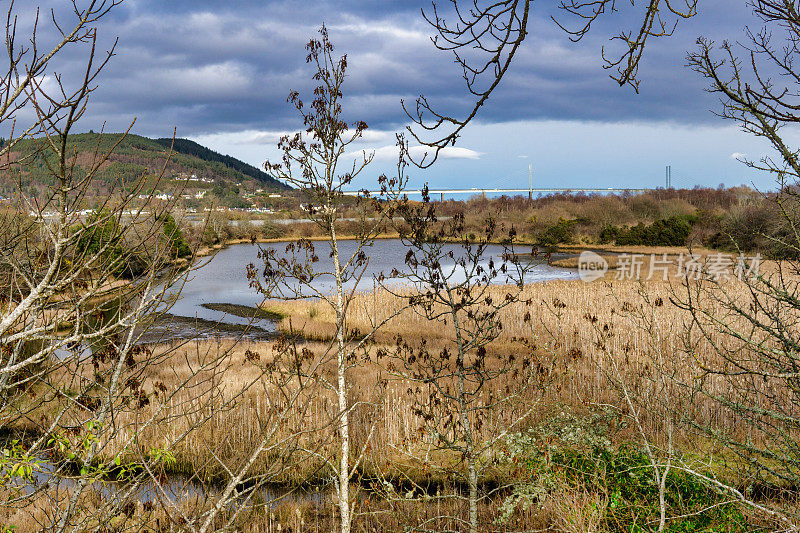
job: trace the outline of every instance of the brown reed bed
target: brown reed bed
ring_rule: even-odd
[[[699,373],[698,361],[713,365],[719,358],[710,342],[694,334],[687,337],[687,327],[692,317],[677,304],[685,298],[685,288],[679,283],[656,279],[644,282],[604,278],[590,283],[561,280],[526,285],[517,302],[501,310],[502,332],[488,348],[488,352],[497,356],[511,352],[521,357],[554,363],[554,376],[540,400],[543,405],[564,405],[577,408],[600,404],[618,404],[619,398],[609,381],[612,358],[627,382],[641,389],[652,376],[654,358],[665,356],[678,372],[678,379],[689,382]],[[432,351],[453,341],[454,331],[452,324],[429,321],[419,313],[407,307],[408,299],[415,292],[407,287],[399,289],[356,292],[348,308],[347,329],[362,334],[371,331],[374,324],[384,323],[374,337],[375,345],[392,346],[399,335],[412,344],[423,339]],[[263,305],[286,316],[279,324],[283,331],[292,331],[314,339],[330,339],[335,333],[335,313],[320,299],[289,302],[268,301]],[[734,425],[731,412],[707,401],[691,406],[694,417],[726,428]],[[746,285],[731,276],[723,286],[728,294],[745,301],[749,293]],[[663,413],[653,412],[652,416],[642,421],[656,433],[663,420]],[[496,302],[516,290],[510,287],[496,286],[489,290]],[[721,332],[710,340],[722,344],[728,341]],[[711,303],[710,311],[721,310],[719,303]],[[652,321],[652,327],[646,327],[644,314]],[[719,392],[729,384],[719,380]],[[768,264],[762,270],[775,268]]]
[[[608,282],[555,281],[528,285],[520,295],[520,301],[502,310],[503,332],[488,349],[488,364],[509,352],[548,367],[547,386],[531,390],[501,412],[489,414],[495,427],[505,418],[512,419],[533,403],[540,406],[531,424],[561,406],[579,410],[611,404],[625,410],[609,380],[611,356],[634,387],[647,387],[655,350],[671,356],[688,381],[698,372],[693,359],[685,353],[684,336],[688,315],[672,302],[678,289],[660,281],[640,284],[628,280]],[[258,429],[275,422],[281,407],[265,366],[273,359],[274,342],[203,341],[150,347],[159,363],[147,366],[138,378],[150,399],[148,405],[121,410],[117,423],[120,429],[108,438],[106,460],[135,441],[143,448],[169,447],[178,459],[172,469],[208,480],[219,477],[226,468],[234,468],[263,435]],[[389,379],[385,366],[372,359],[364,361],[351,370],[351,401],[358,405],[353,414],[354,449],[367,445],[366,469],[375,469],[386,475],[417,477],[418,466],[398,460],[424,445],[407,382]],[[403,309],[411,292],[408,288],[393,295],[384,290],[357,293],[348,310],[348,328],[365,333],[376,323],[387,320],[367,352],[373,354],[381,347],[391,348],[400,334],[411,345],[425,339],[429,349],[436,350],[452,341],[452,324],[432,323],[410,309]],[[286,429],[274,437],[276,442],[295,433],[302,435],[294,445],[314,448],[320,457],[332,457],[330,422],[335,403],[331,392],[315,386],[304,393],[303,408],[292,412],[281,423]],[[334,312],[320,301],[306,300],[292,303],[267,302],[286,316],[280,326],[319,340],[302,345],[320,358],[331,347],[323,341],[335,334]],[[275,457],[264,456],[255,467],[271,474],[275,483],[318,481],[324,466],[312,457],[275,467]],[[643,305],[641,290],[661,305],[653,308],[657,339],[627,314]],[[729,412],[710,402],[692,406],[694,417],[724,426],[731,424]],[[655,410],[642,421],[657,436],[663,423],[663,413]],[[66,419],[77,426],[91,414],[78,409]],[[698,340],[693,349],[709,351],[693,357],[714,358],[708,343]],[[492,287],[491,294],[499,300],[510,288]],[[324,363],[319,374],[332,377],[335,367]],[[52,412],[40,413],[45,423]]]
[[[286,419],[275,418],[280,408],[270,377],[269,363],[275,359],[275,342],[235,342],[231,340],[206,340],[150,347],[159,364],[145,367],[139,379],[152,400],[147,405],[122,411],[116,422],[120,429],[105,439],[103,457],[107,462],[134,440],[141,449],[168,447],[177,459],[166,473],[182,473],[206,482],[224,478],[225,469],[235,470],[264,434],[259,429],[279,422],[281,429],[272,439],[277,443],[290,443],[298,450],[314,450],[314,454],[297,451],[290,458],[277,449],[258,458],[252,470],[265,473],[272,482],[291,486],[325,483],[329,476],[324,460],[334,457],[335,445],[330,425],[335,402],[329,390],[315,386],[305,392],[303,408],[290,411]],[[503,332],[489,348],[489,360],[512,351],[523,358],[549,364],[546,386],[532,389],[492,416],[488,426],[501,426],[535,404],[536,408],[526,425],[536,425],[563,408],[585,413],[595,405],[615,405],[622,414],[625,409],[609,380],[611,357],[631,385],[646,392],[655,352],[669,354],[687,380],[696,374],[695,357],[714,359],[710,344],[695,338],[693,358],[686,355],[685,326],[690,316],[672,302],[680,296],[680,287],[660,282],[611,281],[592,282],[555,281],[525,286],[518,302],[502,310]],[[363,479],[409,480],[443,487],[454,480],[435,476],[413,459],[426,445],[406,382],[386,380],[386,368],[370,357],[351,370],[353,449],[366,451],[361,471]],[[357,293],[348,310],[348,328],[366,334],[374,323],[388,320],[366,353],[393,345],[398,334],[413,344],[425,339],[431,350],[451,342],[453,325],[431,323],[404,305],[412,292],[406,288],[393,294],[385,291]],[[280,326],[318,340],[301,345],[321,357],[330,347],[325,341],[335,333],[334,314],[322,301],[267,302],[285,316]],[[429,504],[384,501],[366,496],[360,505],[367,518],[359,523],[357,531],[401,530],[404,520],[417,520],[433,512]],[[558,523],[564,531],[593,519],[590,510],[602,503],[602,496],[576,491],[560,500],[587,504],[584,516],[559,516],[570,509],[548,505],[515,517],[515,528],[541,529]],[[299,531],[328,531],[336,519],[332,506],[299,507],[262,510],[243,530],[274,531],[281,519],[286,527],[299,510],[305,525]],[[697,419],[725,427],[734,425],[729,412],[710,402],[683,406]],[[642,421],[656,442],[663,429],[664,412],[654,409]],[[498,467],[488,473],[488,482],[513,482],[515,469]],[[650,311],[655,330],[641,327],[636,310]],[[487,525],[494,520],[500,501],[491,501],[483,511]],[[510,288],[493,286],[491,294],[499,300]],[[321,375],[333,376],[334,366],[326,363],[318,369]],[[77,411],[68,415],[78,425],[89,413]],[[456,459],[441,454],[433,459],[445,464]],[[745,295],[744,288],[732,282],[730,289]],[[619,434],[620,439],[631,439],[631,432]]]

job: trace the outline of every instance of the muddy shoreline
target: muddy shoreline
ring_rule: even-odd
[[[145,326],[139,334],[138,344],[155,344],[186,340],[217,338],[237,338],[249,340],[272,340],[282,335],[276,330],[268,330],[253,324],[245,325],[231,324],[192,317],[161,313]]]

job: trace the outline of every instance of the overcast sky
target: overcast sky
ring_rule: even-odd
[[[278,135],[301,126],[285,99],[289,89],[310,90],[312,70],[305,62],[304,44],[325,21],[339,53],[348,53],[350,69],[345,87],[347,116],[367,121],[370,132],[359,148],[376,151],[374,169],[357,185],[369,187],[379,173],[392,169],[394,132],[406,125],[400,102],[424,93],[431,101],[452,110],[463,109],[469,101],[452,57],[435,49],[430,42],[431,28],[423,21],[419,9],[431,3],[414,0],[275,1],[265,0],[125,0],[99,26],[100,45],[106,48],[118,37],[116,55],[103,73],[89,109],[81,124],[83,130],[121,131],[136,117],[134,132],[151,137],[169,137],[173,132],[257,165],[276,154],[274,145]],[[767,146],[714,116],[717,98],[702,91],[706,83],[683,65],[699,34],[719,40],[742,40],[745,24],[757,24],[742,0],[701,0],[699,16],[680,24],[672,38],[651,41],[639,73],[642,80],[640,95],[628,87],[619,88],[602,67],[601,48],[617,30],[636,27],[636,13],[628,10],[599,24],[585,41],[574,45],[550,19],[552,2],[536,1],[532,30],[507,79],[460,141],[459,147],[428,172],[414,171],[414,184],[428,182],[433,186],[527,186],[529,165],[533,165],[535,184],[542,186],[662,186],[665,165],[672,164],[674,186],[751,184],[769,189],[771,180],[750,171],[735,159],[744,155],[756,159],[769,152]],[[68,74],[79,70],[82,51],[69,51],[59,67]],[[61,16],[67,0],[48,0]],[[19,2],[17,8],[24,20],[29,2]]]

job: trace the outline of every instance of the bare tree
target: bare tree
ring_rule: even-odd
[[[440,50],[453,53],[456,64],[460,67],[471,102],[467,111],[461,115],[454,115],[441,111],[422,94],[412,105],[402,104],[413,125],[408,130],[413,139],[432,150],[415,163],[426,168],[434,163],[442,149],[455,144],[467,124],[475,118],[510,70],[517,54],[529,34],[535,2],[531,0],[504,0],[492,2],[480,2],[476,0],[449,0],[449,2],[433,2],[429,11],[423,11],[423,16],[436,32],[432,42]],[[633,30],[622,31],[611,40],[621,42],[620,52],[602,52],[604,68],[616,71],[610,77],[621,86],[628,85],[638,92],[639,85],[638,70],[648,39],[671,36],[680,20],[693,17],[697,12],[698,0],[647,0],[639,2],[633,0],[632,7],[641,7],[639,18],[641,25]],[[618,10],[616,0],[562,0],[558,6],[568,17],[578,21],[574,28],[554,17],[552,21],[568,33],[572,41],[580,41],[588,34],[597,20]],[[446,5],[452,5],[450,12],[443,9]]]
[[[283,479],[291,454],[303,435],[285,430],[287,420],[302,417],[309,404],[305,385],[284,372],[283,352],[266,356],[247,350],[242,355],[234,340],[220,345],[180,342],[152,345],[143,343],[149,326],[173,304],[187,272],[174,202],[156,200],[154,191],[163,181],[163,174],[128,182],[104,177],[101,171],[125,135],[117,136],[111,150],[102,150],[100,138],[90,154],[79,154],[72,137],[114,48],[96,60],[97,25],[120,1],[75,2],[71,20],[50,17],[60,41],[47,51],[40,50],[38,13],[32,35],[17,34],[17,6],[10,5],[5,29],[9,68],[0,81],[0,124],[11,133],[1,152],[0,178],[16,190],[0,214],[0,425],[3,437],[0,459],[1,523],[51,531],[116,529],[131,530],[153,527],[205,531],[235,527],[253,513],[264,513],[261,486]],[[57,61],[70,47],[86,51],[85,69],[75,81],[60,76]],[[176,495],[169,475],[175,467],[188,473],[185,485]],[[43,179],[40,187],[30,187],[31,176]],[[302,356],[286,350],[295,363]]]
[[[601,322],[591,311],[585,315],[591,334],[591,341],[597,348],[599,355],[598,365],[614,393],[614,397],[645,453],[658,491],[658,533],[664,532],[669,517],[667,483],[679,455],[676,446],[679,431],[687,414],[692,411],[687,406],[691,404],[678,378],[686,373],[686,357],[682,361],[673,339],[664,338],[662,320],[659,311],[665,306],[662,298],[652,296],[644,285],[640,283],[636,295],[639,299],[634,302],[622,302],[615,298],[619,309],[619,322]],[[612,339],[619,329],[640,330],[645,341],[638,347],[635,361],[613,349]]]
[[[9,6],[5,31],[9,68],[1,80],[0,122],[10,130],[10,137],[2,149],[4,182],[18,185],[12,206],[2,214],[3,244],[0,254],[3,311],[0,317],[0,414],[4,428],[23,432],[26,438],[13,442],[3,461],[12,461],[8,482],[30,481],[45,449],[70,450],[69,461],[60,463],[55,472],[73,465],[81,470],[70,497],[56,501],[46,526],[61,531],[87,518],[79,511],[83,494],[101,472],[97,465],[101,436],[108,436],[123,390],[142,398],[139,387],[125,381],[141,360],[135,327],[143,316],[161,306],[160,274],[167,282],[175,273],[168,270],[173,258],[171,235],[165,235],[159,219],[171,206],[152,204],[140,210],[134,200],[142,191],[142,183],[123,188],[121,183],[110,184],[111,195],[100,201],[91,216],[80,215],[98,182],[97,174],[110,155],[97,148],[89,165],[77,164],[77,152],[71,149],[69,135],[84,112],[100,72],[113,54],[113,48],[97,63],[95,53],[96,23],[120,2],[91,1],[82,7],[75,3],[71,29],[62,29],[68,21],[51,20],[61,39],[50,50],[40,51],[38,39],[39,21],[38,11],[31,35],[18,45],[16,7]],[[53,65],[62,50],[82,45],[88,48],[85,70],[74,86],[61,77]],[[44,163],[51,192],[44,197],[27,194],[23,181],[33,161]],[[39,491],[28,494],[12,493],[5,503],[11,507],[37,499]],[[35,117],[29,126],[20,126],[16,121],[21,114]],[[56,80],[55,89],[48,89],[43,82],[45,75]],[[73,433],[75,440],[62,440],[65,430]],[[74,417],[81,410],[92,415]],[[46,498],[54,493],[42,491]]]
[[[686,280],[682,293],[674,298],[676,303],[691,314],[692,320],[685,334],[685,351],[693,356],[697,369],[697,379],[680,383],[702,408],[695,411],[701,416],[686,421],[691,430],[708,437],[718,446],[733,453],[729,470],[749,484],[759,486],[764,478],[776,493],[791,492],[798,481],[798,438],[797,335],[798,291],[796,279],[798,272],[796,258],[765,264],[767,271],[752,275],[750,264],[741,267],[746,274],[743,281],[707,278],[697,281]],[[712,465],[707,465],[705,474],[697,466],[688,470],[708,479],[745,504],[773,516],[791,530],[797,531],[800,519],[791,506],[782,505],[779,497],[769,503],[759,502],[758,493],[748,493],[727,481],[708,476]],[[783,196],[781,202],[795,203]]]
[[[759,161],[743,160],[747,166],[774,175],[779,188],[777,194],[765,194],[765,200],[774,202],[781,217],[781,230],[759,236],[772,245],[776,260],[760,266],[740,258],[734,266],[740,280],[709,274],[696,281],[687,280],[675,301],[693,317],[685,337],[686,351],[694,357],[700,376],[682,384],[687,392],[705,400],[705,416],[690,421],[692,429],[708,437],[738,458],[731,467],[751,483],[767,477],[778,490],[797,487],[800,461],[798,403],[798,314],[800,310],[797,280],[800,252],[797,185],[800,174],[797,151],[784,133],[784,128],[800,122],[797,112],[799,79],[795,63],[800,51],[800,15],[795,2],[755,0],[750,4],[761,27],[746,29],[747,44],[722,43],[718,48],[708,39],[698,38],[698,49],[687,57],[691,67],[710,82],[709,91],[720,96],[720,117],[736,122],[743,130],[769,141],[778,156],[767,156]],[[783,527],[796,532],[800,519],[792,506],[758,502],[753,495],[697,469],[689,469],[738,500],[776,518]]]
[[[360,221],[350,250],[345,254],[340,240],[341,210],[345,201],[343,192],[370,164],[373,155],[365,153],[351,161],[347,156],[349,147],[361,137],[368,125],[358,120],[349,126],[345,120],[342,105],[342,92],[347,65],[347,57],[334,58],[334,48],[323,25],[319,38],[309,41],[307,62],[315,67],[314,80],[318,83],[311,106],[305,107],[298,92],[291,92],[288,99],[302,117],[305,132],[283,137],[278,144],[284,155],[281,163],[267,163],[266,167],[275,176],[301,191],[305,199],[303,206],[309,217],[322,229],[328,240],[323,246],[330,259],[329,265],[319,259],[318,247],[310,240],[302,239],[288,245],[284,254],[275,249],[262,249],[259,254],[264,268],[249,267],[254,286],[268,298],[295,299],[314,297],[331,307],[336,317],[336,331],[333,340],[314,353],[315,368],[320,370],[332,365],[334,369],[333,377],[324,381],[336,397],[336,406],[330,416],[337,430],[335,460],[323,459],[335,476],[333,480],[338,501],[342,533],[350,532],[354,499],[350,491],[351,480],[365,451],[352,449],[350,414],[356,406],[348,373],[367,353],[370,340],[381,324],[374,324],[371,331],[352,332],[348,327],[347,313],[349,305],[367,266],[369,247],[394,209],[390,205],[364,198],[358,198]],[[382,187],[387,194],[402,187],[400,181],[381,178]],[[333,284],[330,292],[321,285],[320,281]]]
[[[525,275],[536,263],[517,255],[514,245],[515,229],[498,226],[493,218],[485,220],[485,232],[473,241],[464,229],[464,213],[458,213],[449,220],[439,221],[425,193],[421,204],[404,201],[398,204],[397,213],[403,219],[399,229],[401,239],[408,249],[404,270],[391,273],[392,278],[404,280],[413,291],[408,298],[412,310],[428,321],[436,322],[442,334],[442,339],[405,339],[398,336],[395,349],[381,350],[378,355],[387,371],[407,387],[424,441],[421,451],[405,450],[409,460],[433,471],[440,470],[457,485],[464,484],[468,493],[437,494],[436,498],[466,502],[467,516],[436,514],[414,528],[424,531],[459,530],[463,527],[474,533],[481,529],[479,506],[494,492],[481,489],[485,471],[492,465],[497,441],[516,429],[535,408],[532,380],[535,367],[528,358],[517,358],[513,352],[494,353],[491,344],[503,331],[502,310],[519,302]],[[492,252],[490,243],[497,240],[505,242],[498,256]],[[387,284],[384,289],[398,296],[405,295]],[[415,487],[416,494],[427,496],[426,487]]]

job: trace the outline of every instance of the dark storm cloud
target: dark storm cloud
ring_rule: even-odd
[[[101,46],[107,47],[118,36],[117,54],[104,72],[83,125],[86,130],[107,122],[107,129],[120,130],[136,115],[136,132],[154,136],[169,135],[175,126],[181,136],[227,131],[287,129],[296,125],[296,119],[284,100],[289,89],[309,90],[311,69],[304,63],[304,44],[325,20],[339,51],[350,56],[350,75],[346,89],[353,116],[367,121],[373,128],[389,128],[404,121],[399,99],[412,99],[421,92],[454,113],[464,109],[470,103],[451,57],[434,49],[427,37],[431,33],[418,11],[429,3],[404,0],[295,1],[127,0],[100,27]],[[644,81],[639,96],[629,88],[619,88],[601,67],[600,49],[611,35],[626,25],[635,25],[635,13],[622,13],[619,17],[601,21],[586,41],[574,46],[550,20],[545,2],[536,3],[533,31],[505,83],[482,112],[484,122],[525,119],[638,120],[671,120],[688,124],[715,120],[707,110],[715,107],[715,99],[703,93],[704,82],[683,66],[686,52],[699,34],[737,39],[749,17],[741,2],[702,0],[703,12],[694,20],[681,24],[673,38],[652,41],[640,74]],[[60,67],[68,74],[80,72],[83,51],[69,51]]]

